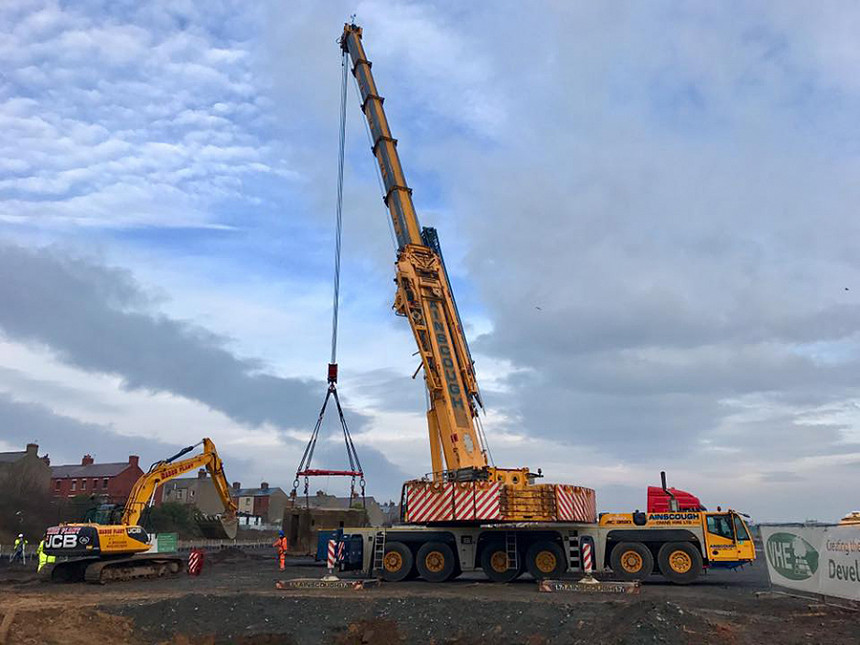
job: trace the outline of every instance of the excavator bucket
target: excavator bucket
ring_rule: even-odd
[[[235,539],[238,532],[238,519],[235,517],[231,517],[219,515],[206,515],[200,514],[195,518],[196,522],[202,533],[204,538],[209,539]]]

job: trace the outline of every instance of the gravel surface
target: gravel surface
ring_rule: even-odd
[[[446,643],[450,645],[493,642],[532,645],[563,643],[784,643],[857,643],[858,614],[770,593],[762,563],[738,572],[716,572],[685,588],[667,584],[657,578],[645,584],[638,595],[538,594],[535,581],[524,578],[507,585],[490,584],[477,574],[439,585],[417,581],[384,585],[359,591],[276,591],[276,580],[299,577],[319,578],[325,571],[307,559],[291,559],[286,572],[278,572],[273,554],[232,551],[211,554],[199,579],[183,575],[173,579],[119,583],[103,586],[78,584],[60,585],[39,582],[32,573],[0,569],[0,612],[14,612],[8,628],[8,643],[158,643],[214,645],[223,643],[278,644]]]

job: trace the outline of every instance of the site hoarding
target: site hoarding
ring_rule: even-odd
[[[772,584],[791,589],[856,601],[860,601],[860,526],[825,526],[813,527],[791,526],[771,526],[761,525],[761,531],[769,577]]]

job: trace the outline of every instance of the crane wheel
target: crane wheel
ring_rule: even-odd
[[[412,552],[408,546],[400,542],[392,541],[385,544],[385,554],[383,558],[382,577],[384,581],[395,582],[399,582],[408,578],[412,570],[414,563],[414,558]]]
[[[643,581],[652,573],[654,564],[653,556],[647,546],[638,542],[624,542],[616,545],[611,552],[610,561],[611,567],[615,575],[622,580],[629,581]]]
[[[511,567],[504,542],[499,541],[497,542],[491,542],[485,545],[481,553],[481,567],[485,574],[491,581],[505,583],[510,582],[517,578],[522,572],[522,566]]]
[[[675,584],[688,584],[696,580],[702,571],[702,557],[695,545],[689,542],[673,542],[664,544],[658,552],[658,565],[663,577]]]
[[[556,542],[546,541],[536,542],[530,546],[526,553],[525,563],[528,573],[537,580],[541,580],[558,577],[566,571],[567,565],[563,550]]]
[[[445,582],[456,574],[455,555],[453,549],[447,544],[443,542],[427,542],[419,548],[416,558],[416,566],[420,576],[429,582]]]

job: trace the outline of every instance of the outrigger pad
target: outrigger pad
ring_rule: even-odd
[[[377,586],[379,582],[377,579],[344,579],[330,580],[311,578],[297,578],[294,579],[278,581],[275,586],[277,589],[286,590],[294,589],[303,590],[328,589],[341,589],[362,590],[370,586]]]
[[[568,592],[591,593],[615,593],[638,594],[640,591],[640,585],[638,581],[631,582],[623,581],[597,581],[587,582],[583,580],[542,580],[538,582],[538,592]]]

